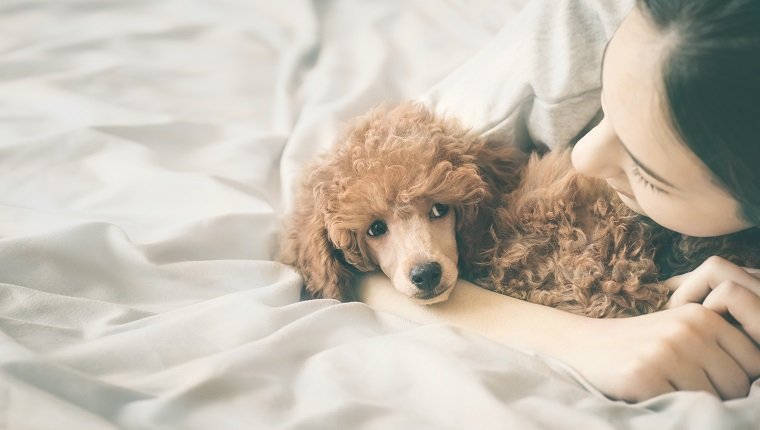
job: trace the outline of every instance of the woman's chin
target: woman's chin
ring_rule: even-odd
[[[644,216],[648,216],[641,206],[640,206],[637,201],[624,194],[617,192],[618,195],[621,200],[628,208],[637,213]]]

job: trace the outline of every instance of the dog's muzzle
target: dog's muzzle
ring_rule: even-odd
[[[413,284],[422,291],[426,292],[433,293],[440,283],[442,275],[442,269],[440,264],[436,262],[429,262],[412,267],[409,277]]]

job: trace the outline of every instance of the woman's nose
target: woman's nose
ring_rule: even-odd
[[[605,118],[594,128],[576,143],[572,152],[572,163],[576,170],[585,175],[604,179],[617,176],[624,172],[622,168],[621,145],[615,133],[611,128]]]

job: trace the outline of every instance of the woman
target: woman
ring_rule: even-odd
[[[631,208],[674,231],[696,236],[717,236],[760,225],[760,128],[760,2],[753,0],[641,0],[627,15],[608,44],[602,63],[601,122],[577,142],[573,151],[573,164],[581,173],[605,179]],[[419,321],[443,321],[467,327],[506,344],[528,348],[560,358],[570,364],[609,397],[635,402],[675,390],[703,390],[729,400],[747,395],[751,382],[760,376],[760,281],[746,270],[718,258],[710,258],[695,271],[666,281],[675,290],[667,310],[639,317],[615,320],[592,320],[500,296],[462,282],[445,304],[424,308],[389,297],[390,290],[365,282],[360,291],[364,301],[378,309],[385,309]],[[724,316],[728,313],[737,323],[732,325]]]

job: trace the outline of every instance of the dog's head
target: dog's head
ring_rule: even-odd
[[[351,299],[351,278],[354,273],[380,269],[389,277],[397,290],[423,303],[433,303],[447,298],[459,275],[458,264],[463,252],[469,254],[476,236],[488,235],[490,207],[493,203],[494,189],[512,185],[517,179],[520,152],[507,146],[494,147],[471,135],[454,121],[436,118],[425,108],[411,104],[404,104],[391,109],[380,108],[357,120],[309,175],[286,233],[283,249],[283,261],[299,269],[312,296]]]

